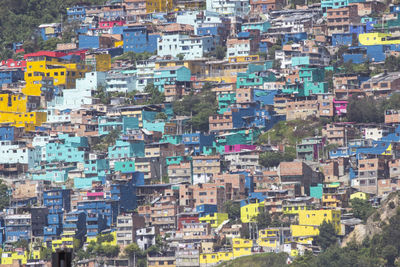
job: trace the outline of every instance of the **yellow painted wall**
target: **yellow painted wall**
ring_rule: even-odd
[[[95,54],[96,60],[96,71],[105,72],[110,70],[111,68],[111,55],[109,54],[97,54],[96,56]]]
[[[299,225],[321,226],[320,225],[324,222],[322,221],[332,222],[334,225],[336,232],[339,234],[341,230],[340,227],[340,217],[341,213],[340,210],[307,210],[305,211],[299,211]]]
[[[264,206],[264,202],[259,202],[257,203],[253,203],[243,206],[240,211],[241,215],[241,222],[244,223],[255,222],[257,216],[260,212]]]
[[[16,260],[21,260],[21,264],[27,264],[28,254],[25,250],[25,252],[4,252],[2,253],[1,262],[2,265],[7,264],[13,264],[13,261]]]
[[[208,223],[212,226],[210,227],[216,228],[223,222],[228,219],[228,214],[226,213],[216,213],[212,214],[209,214],[205,216],[199,218],[199,221],[202,222]]]
[[[367,200],[369,198],[367,193],[361,192],[357,192],[350,195],[350,200],[353,199],[358,198],[363,200]]]
[[[259,233],[257,241],[256,241],[259,246],[274,248],[276,248],[279,244],[278,236],[279,234],[279,229],[267,229],[269,228],[263,230],[259,230]]]
[[[387,44],[385,45],[396,44],[400,44],[400,39],[388,40],[392,35],[391,34],[383,33],[365,33],[363,34],[359,34],[359,40],[360,44],[365,45],[382,45]]]
[[[146,12],[148,13],[161,12],[165,12],[171,10],[173,7],[173,1],[169,0],[146,0]]]
[[[123,43],[125,42],[121,41],[117,41],[115,42],[114,43],[114,47],[123,47]]]
[[[312,208],[312,207],[305,204],[304,205],[300,205],[286,206],[283,207],[283,213],[286,214],[298,214],[300,210],[311,210]]]
[[[23,91],[24,94],[29,95],[40,96],[41,92],[40,90],[42,86],[40,83],[44,77],[49,77],[53,78],[53,82],[55,86],[63,86],[66,88],[74,88],[76,79],[84,77],[85,72],[89,71],[89,68],[85,65],[73,63],[67,63],[63,62],[57,58],[47,58],[46,60],[38,61],[27,61],[27,69],[24,75],[26,86]]]
[[[199,260],[200,264],[215,264],[219,262],[218,253],[201,253],[199,257]]]

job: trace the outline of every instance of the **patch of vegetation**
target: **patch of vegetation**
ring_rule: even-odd
[[[371,203],[366,200],[358,199],[360,198],[356,198],[351,200],[350,201],[354,217],[361,219],[365,222],[368,218],[369,216],[373,214],[375,210],[372,206]]]
[[[199,94],[191,94],[184,97],[180,100],[173,102],[173,110],[175,115],[180,116],[190,116],[192,117],[189,123],[193,130],[193,131],[197,131],[208,132],[209,128],[209,117],[216,114],[218,106],[216,99],[215,93],[211,91],[211,84],[205,84],[202,90]]]
[[[311,117],[305,120],[280,121],[276,124],[272,129],[265,133],[260,136],[257,142],[260,144],[267,144],[269,140],[271,144],[274,145],[282,144],[287,145],[294,146],[298,143],[304,138],[321,134],[322,127],[330,121],[323,119],[319,119],[315,117]]]
[[[218,267],[240,267],[245,266],[258,267],[262,267],[266,266],[271,267],[278,267],[285,266],[288,255],[285,253],[259,253],[261,254],[257,254],[250,256],[244,256],[228,262],[221,263]]]

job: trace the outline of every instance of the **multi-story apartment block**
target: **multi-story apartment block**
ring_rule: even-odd
[[[193,184],[195,185],[199,183],[209,183],[212,178],[213,177],[218,174],[221,173],[221,168],[220,157],[218,156],[196,156],[194,157],[193,158]]]
[[[327,19],[328,35],[330,35],[336,33],[348,33],[350,29],[350,25],[352,24],[359,23],[360,21],[358,14],[357,6],[353,5],[352,5],[344,7],[338,8],[327,9]]]
[[[176,197],[172,196],[162,196],[156,202],[152,204],[150,209],[151,211],[151,225],[156,227],[160,232],[164,233],[168,231],[176,228],[177,224],[177,216],[178,210]]]
[[[191,36],[180,34],[174,34],[170,35],[163,35],[157,39],[157,52],[159,56],[171,56],[176,57],[181,54],[185,60],[190,59],[203,58],[207,53],[211,53],[215,49],[215,45],[214,40],[212,36]]]

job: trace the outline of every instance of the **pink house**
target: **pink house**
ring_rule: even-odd
[[[104,192],[87,192],[87,196],[89,200],[95,200],[104,199]]]
[[[347,114],[347,109],[348,101],[344,100],[339,100],[333,99],[333,102],[335,115],[342,116],[343,116]]]
[[[255,150],[257,146],[255,145],[238,144],[236,145],[226,145],[225,148],[225,153],[239,152],[243,150]]]
[[[112,21],[100,21],[99,26],[101,29],[105,29],[112,28],[116,26],[122,26],[127,22],[124,20],[116,20]]]

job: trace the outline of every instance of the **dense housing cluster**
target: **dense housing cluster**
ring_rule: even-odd
[[[13,43],[13,57],[2,60],[0,66],[0,207],[1,266],[50,266],[51,253],[72,250],[75,266],[213,266],[240,257],[266,252],[286,252],[288,263],[306,251],[319,252],[320,244],[317,240],[322,225],[329,222],[340,241],[365,219],[353,212],[352,202],[376,205],[389,193],[400,188],[400,99],[396,93],[400,88],[400,36],[400,5],[389,1],[343,0],[299,1],[273,0],[113,0],[101,5],[82,4],[68,7],[62,21],[38,25],[31,39],[40,40],[46,48],[28,46],[28,41]]]

